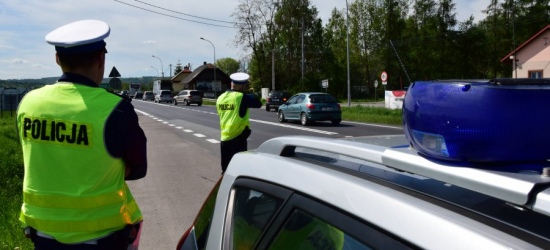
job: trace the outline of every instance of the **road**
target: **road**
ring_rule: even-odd
[[[157,104],[149,101],[133,100],[132,102],[138,115],[140,124],[148,139],[148,173],[144,179],[127,182],[143,213],[144,221],[140,244],[140,249],[174,249],[180,236],[192,222],[204,199],[221,174],[219,147],[219,120],[214,106],[176,106],[169,104]],[[403,134],[402,128],[398,127],[342,121],[340,126],[332,126],[330,122],[319,122],[306,127],[302,126],[298,123],[278,123],[276,112],[268,112],[263,109],[251,109],[251,128],[253,132],[248,141],[248,149],[254,149],[268,139],[283,135],[308,135],[335,138],[391,134]]]

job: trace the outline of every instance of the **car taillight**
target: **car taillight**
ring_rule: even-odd
[[[272,98],[267,98],[266,101],[269,102],[270,102],[270,99]]]
[[[306,103],[306,108],[311,109],[315,109],[315,105],[310,103],[308,103],[307,105]]]
[[[337,104],[337,107],[340,111],[341,109],[341,108],[340,104]]]
[[[287,100],[287,98],[283,98],[283,102],[286,102]]]

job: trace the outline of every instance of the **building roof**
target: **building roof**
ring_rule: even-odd
[[[515,54],[519,51],[525,47],[540,36],[545,32],[548,30],[550,30],[550,24],[549,24],[523,43],[514,50],[512,51],[499,61],[503,62],[507,61],[511,61],[510,56],[514,55]],[[550,38],[546,38],[549,39],[550,39]]]
[[[216,75],[220,75],[220,73],[221,71],[221,74],[226,75],[219,67],[215,67],[215,65],[208,63],[209,64],[204,64],[194,70],[193,71],[193,72],[186,77],[184,78],[182,82],[185,84],[187,84],[191,82],[205,70],[215,68],[216,70]]]

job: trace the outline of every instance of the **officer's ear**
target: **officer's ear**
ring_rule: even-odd
[[[56,52],[55,57],[56,63],[60,66],[61,66],[58,55]]]

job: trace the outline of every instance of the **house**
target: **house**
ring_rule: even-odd
[[[550,25],[548,25],[541,30],[503,58],[502,57],[501,62],[508,63],[512,66],[512,78],[550,78]]]
[[[188,89],[189,87],[184,85],[183,82],[183,81],[186,77],[192,73],[192,72],[190,69],[190,64],[187,65],[182,68],[182,71],[181,71],[171,79],[173,87],[175,93],[177,93],[184,89]]]
[[[204,62],[205,63],[193,71],[182,80],[181,83],[184,88],[197,90],[201,90],[204,94],[204,98],[216,98],[227,89],[231,88],[231,80],[229,76],[220,69],[216,67],[212,64],[208,64]]]

